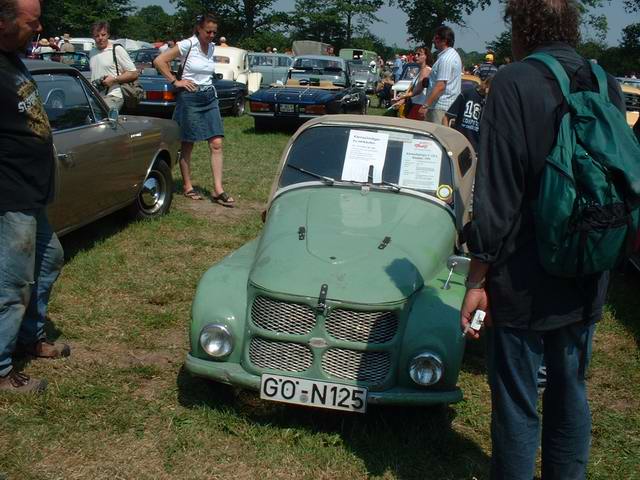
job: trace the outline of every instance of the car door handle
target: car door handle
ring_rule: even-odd
[[[57,154],[57,159],[66,167],[71,168],[75,166],[74,158],[73,154],[69,153],[60,153],[62,154]]]

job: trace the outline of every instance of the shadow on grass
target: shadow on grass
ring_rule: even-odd
[[[303,430],[310,435],[326,433],[325,445],[330,446],[341,445],[363,460],[369,475],[382,476],[391,473],[397,479],[442,479],[484,478],[488,475],[489,459],[477,444],[452,429],[451,423],[455,417],[455,412],[450,406],[420,407],[391,407],[369,406],[366,415],[348,413],[278,404],[260,400],[256,392],[238,391],[231,387],[202,379],[192,377],[182,368],[177,379],[180,404],[187,408],[206,406],[214,410],[232,410],[239,416],[257,424],[282,430],[289,429]]]
[[[62,237],[60,240],[64,250],[65,262],[72,260],[79,252],[90,249],[97,244],[123,230],[131,223],[131,219],[124,211],[120,210],[76,230]]]
[[[613,309],[616,319],[622,323],[633,336],[636,344],[640,348],[640,297],[637,292],[640,292],[640,273],[631,267],[628,267],[624,274],[619,274],[613,277],[609,292],[608,303]]]

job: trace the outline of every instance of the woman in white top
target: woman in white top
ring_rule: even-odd
[[[407,119],[424,120],[424,115],[421,115],[419,111],[425,102],[428,79],[431,72],[432,58],[430,50],[425,46],[421,46],[416,49],[415,59],[420,68],[419,73],[413,80],[406,93],[400,96],[399,99],[395,105],[400,106],[410,100],[410,107],[408,110],[405,106],[404,115]]]
[[[197,16],[193,37],[179,42],[173,47],[162,53],[154,60],[154,65],[163,76],[180,91],[177,100],[173,118],[180,125],[182,145],[180,168],[183,179],[183,192],[186,197],[195,200],[201,200],[203,196],[195,190],[191,180],[190,164],[194,142],[203,140],[207,140],[210,148],[212,173],[214,181],[214,187],[211,200],[226,206],[231,206],[235,200],[225,192],[222,185],[223,159],[222,149],[224,133],[214,81],[214,39],[218,27],[216,18],[211,14]],[[179,57],[183,58],[182,76],[179,80],[171,71],[170,62]]]

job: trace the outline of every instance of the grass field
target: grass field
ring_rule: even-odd
[[[176,194],[171,214],[156,222],[130,223],[118,214],[62,238],[68,260],[52,296],[50,334],[72,344],[72,355],[69,359],[25,363],[25,372],[49,379],[48,393],[39,397],[0,396],[0,478],[33,479],[487,479],[490,452],[489,429],[489,395],[480,347],[468,350],[460,381],[466,400],[453,406],[432,408],[371,408],[367,415],[346,414],[280,406],[260,401],[254,392],[236,392],[227,387],[191,377],[181,367],[186,353],[190,305],[199,277],[211,265],[261,231],[260,213],[266,200],[280,155],[290,135],[285,132],[255,134],[251,117],[225,118],[225,186],[238,202],[232,210],[205,201],[195,202]],[[598,328],[589,383],[593,416],[593,444],[589,479],[640,479],[640,277],[629,273],[615,280],[604,320]],[[205,144],[199,144],[194,158],[194,178],[199,187],[212,188]],[[176,190],[180,191],[179,172],[174,170]]]

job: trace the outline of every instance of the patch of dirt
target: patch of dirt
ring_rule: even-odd
[[[124,368],[147,365],[162,367],[183,362],[185,352],[184,348],[169,348],[165,350],[157,351],[152,351],[141,349],[134,349],[122,344],[114,343],[95,345],[90,346],[82,343],[76,343],[71,343],[72,353],[70,359],[73,363],[86,364],[97,364],[108,365],[113,367]]]
[[[251,215],[255,215],[260,216],[266,205],[261,202],[249,202],[236,198],[236,204],[232,207],[228,207],[212,202],[206,197],[202,200],[191,200],[177,193],[174,196],[174,204],[177,209],[188,213],[198,218],[204,218],[208,220],[219,218],[235,220]]]

